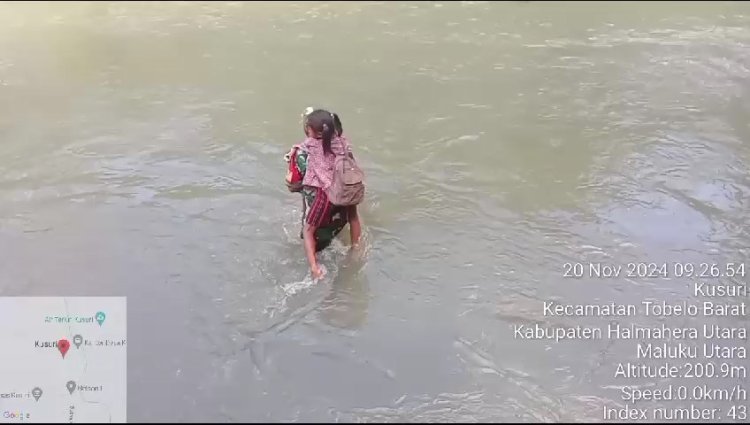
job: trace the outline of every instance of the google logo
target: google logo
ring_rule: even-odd
[[[18,412],[4,411],[2,417],[5,419],[14,419],[22,421],[25,419],[30,419],[30,414],[28,413]]]

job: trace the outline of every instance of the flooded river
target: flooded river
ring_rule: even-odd
[[[635,357],[634,342],[601,339],[571,341],[525,340],[514,335],[514,326],[595,324],[606,328],[609,318],[545,317],[542,303],[640,303],[643,299],[689,300],[694,296],[686,279],[564,278],[566,264],[653,262],[745,263],[750,274],[750,3],[673,2],[229,3],[7,3],[0,4],[0,296],[128,296],[128,421],[527,421],[600,420],[604,405],[623,405],[614,366]],[[283,154],[300,139],[299,113],[310,104],[339,112],[368,178],[368,197],[360,209],[366,230],[363,250],[348,252],[345,237],[322,255],[328,278],[312,286],[299,235],[300,198],[285,191]],[[655,327],[660,320],[640,316],[623,322]],[[747,326],[747,316],[721,319],[726,326]],[[676,325],[702,324],[701,318],[682,318]]]

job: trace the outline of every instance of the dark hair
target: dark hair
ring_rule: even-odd
[[[343,133],[343,128],[342,123],[339,117],[336,113],[332,113],[333,117],[334,125],[336,133],[339,138]]]
[[[331,143],[336,131],[334,114],[326,110],[318,109],[309,114],[306,121],[307,125],[316,133],[316,136],[321,138],[324,153],[328,154],[332,154]]]

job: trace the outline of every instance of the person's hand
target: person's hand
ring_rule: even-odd
[[[301,182],[296,183],[292,183],[288,180],[284,180],[287,187],[290,192],[300,192],[302,188]]]
[[[291,157],[293,153],[295,148],[293,147],[292,147],[289,152],[284,155],[284,159],[286,163],[289,163],[291,161]]]
[[[361,241],[351,245],[347,253],[349,259],[354,262],[360,263],[365,261],[366,255],[366,250]]]
[[[318,280],[324,276],[324,271],[317,265],[315,265],[311,267],[311,273],[314,280]]]

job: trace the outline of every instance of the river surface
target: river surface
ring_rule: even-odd
[[[585,323],[608,324],[607,318],[544,317],[541,303],[637,303],[645,299],[684,300],[694,296],[686,279],[564,279],[565,263],[698,262],[750,263],[750,3],[570,2],[464,2],[442,3],[135,3],[0,3],[0,296],[128,296],[128,421],[544,421],[601,420],[603,405],[623,405],[613,365],[635,357],[632,341],[532,341],[514,338],[513,325],[569,326]],[[328,277],[312,285],[299,237],[300,196],[285,191],[283,154],[301,138],[299,115],[308,104],[338,111],[368,178],[368,197],[361,208],[366,233],[362,250],[348,252],[346,235],[321,257]],[[747,317],[722,319],[727,326],[747,326]],[[660,321],[639,316],[638,324],[651,327]],[[676,324],[703,323],[692,317]]]

